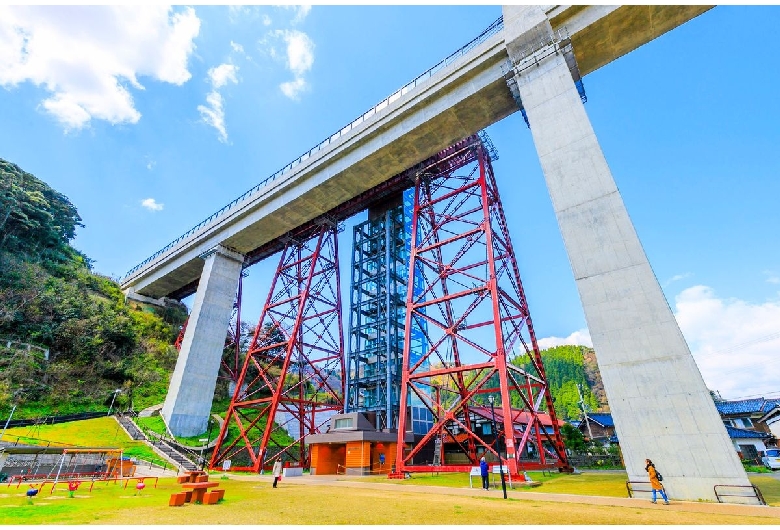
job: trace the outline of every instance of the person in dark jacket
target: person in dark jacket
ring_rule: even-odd
[[[482,486],[484,490],[489,490],[488,467],[488,463],[483,455],[480,460],[480,472],[482,480]]]
[[[657,499],[656,492],[660,492],[665,504],[669,505],[669,502],[661,481],[659,480],[657,472],[653,463],[650,459],[646,459],[646,465],[645,469],[648,473],[650,481],[652,492],[652,502],[656,503]]]

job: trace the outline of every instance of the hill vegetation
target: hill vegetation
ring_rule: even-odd
[[[556,413],[559,419],[570,420],[578,419],[582,412],[578,387],[581,388],[582,398],[589,412],[599,410],[606,401],[600,376],[595,360],[595,352],[591,349],[584,346],[565,345],[547,349],[541,351],[542,360],[555,407]],[[527,357],[517,356],[511,362],[517,366],[530,371],[530,364]]]
[[[128,305],[117,283],[110,278],[94,273],[90,259],[69,245],[82,221],[69,199],[15,164],[0,159],[0,411],[19,405],[15,418],[106,409],[116,389],[121,389],[114,406],[125,408],[132,404],[136,409],[162,401],[167,389],[168,375],[175,365],[176,353],[171,346],[186,315],[185,307],[141,309]],[[49,351],[48,362],[39,350],[20,347],[19,343],[38,346]]]

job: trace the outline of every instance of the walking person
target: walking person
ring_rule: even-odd
[[[489,490],[488,467],[488,462],[487,464],[484,454],[480,460],[480,472],[482,480],[482,486],[484,490]]]
[[[277,482],[281,476],[282,470],[282,463],[280,458],[277,458],[273,466],[272,472],[274,479],[273,484],[273,488],[277,488]]]
[[[659,492],[664,500],[664,504],[668,505],[669,501],[666,494],[661,481],[662,480],[653,463],[650,459],[646,459],[646,465],[645,469],[648,473],[651,485],[652,493],[652,503],[656,503],[657,499],[656,492]]]

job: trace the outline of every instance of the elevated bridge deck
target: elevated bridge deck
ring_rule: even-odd
[[[503,22],[500,18],[479,36],[336,133],[196,226],[131,270],[121,281],[123,290],[154,298],[164,297],[181,298],[195,292],[203,266],[202,254],[219,244],[247,255],[246,267],[273,252],[280,237],[350,202],[354,213],[368,206],[355,199],[364,196],[367,201],[375,200],[372,193],[388,181],[423,160],[517,111],[518,107],[505,81],[511,65],[504,40]],[[710,6],[548,6],[547,13],[556,34],[570,37],[580,72],[583,76],[707,10]]]

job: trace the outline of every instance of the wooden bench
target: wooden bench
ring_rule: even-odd
[[[190,492],[181,492],[179,493],[175,493],[171,495],[169,502],[169,506],[183,506],[185,502],[186,497],[186,493],[192,493]]]
[[[224,489],[214,489],[205,493],[203,499],[203,504],[217,504],[223,498],[224,494]]]

